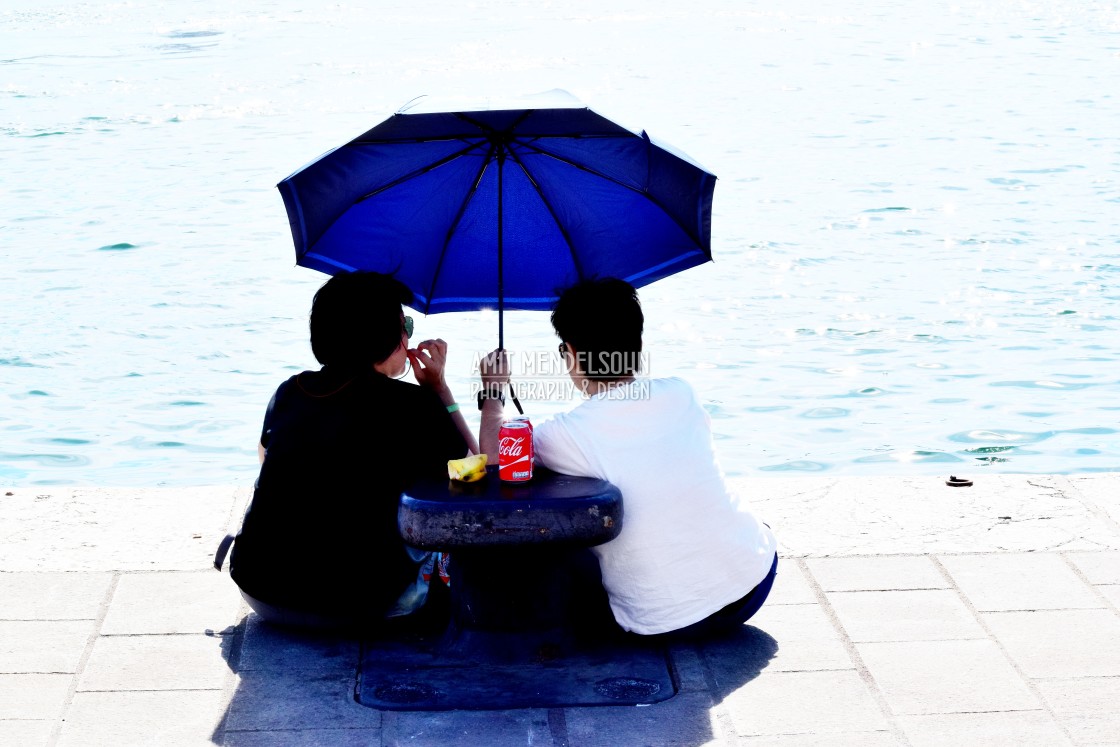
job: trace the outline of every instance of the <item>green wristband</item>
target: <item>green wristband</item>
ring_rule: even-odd
[[[446,406],[447,411],[449,414],[459,411],[460,407],[458,403],[453,403]]]

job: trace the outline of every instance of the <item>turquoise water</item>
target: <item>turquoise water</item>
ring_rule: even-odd
[[[296,267],[276,182],[307,161],[358,134],[418,94],[501,94],[566,88],[604,113],[681,148],[718,175],[712,240],[716,261],[643,289],[651,374],[683,376],[693,382],[712,415],[721,461],[729,474],[923,474],[1118,470],[1120,245],[1120,7],[1092,2],[829,3],[793,2],[501,2],[304,6],[292,2],[97,4],[6,1],[0,11],[0,277],[5,300],[0,356],[0,485],[154,485],[251,484],[261,414],[277,382],[315,363],[306,342],[306,311],[322,275]],[[474,358],[497,344],[493,313],[418,318],[418,333],[450,341],[452,383],[466,399]],[[507,346],[524,354],[555,349],[545,313],[507,316]],[[568,403],[534,400],[528,412],[540,418]]]

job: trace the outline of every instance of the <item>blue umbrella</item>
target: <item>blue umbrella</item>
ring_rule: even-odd
[[[499,311],[499,346],[504,348],[503,309],[550,310],[562,289],[585,277],[618,277],[638,287],[710,260],[710,216],[715,177],[684,155],[613,122],[563,94],[549,94],[544,106],[450,111],[403,110],[351,141],[321,156],[279,183],[291,227],[299,265],[326,272],[369,270],[394,275],[415,293],[414,309],[425,314],[495,308]]]

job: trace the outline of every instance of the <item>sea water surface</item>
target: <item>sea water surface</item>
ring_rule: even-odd
[[[1069,473],[1120,469],[1120,91],[1120,4],[1026,0],[775,2],[645,0],[337,3],[323,7],[286,0],[162,3],[5,0],[0,6],[0,245],[3,330],[0,340],[0,485],[144,485],[251,484],[262,411],[279,381],[314,364],[306,339],[306,312],[323,275],[297,267],[276,182],[311,159],[361,133],[418,95],[502,95],[566,89],[610,117],[680,148],[718,175],[713,222],[713,262],[642,289],[650,374],[688,378],[711,414],[720,461],[731,475]],[[418,334],[450,342],[449,378],[466,401],[476,358],[496,345],[496,316],[483,312],[418,318]],[[506,345],[527,360],[555,349],[546,313],[507,314]],[[537,419],[572,404],[556,397],[523,403]]]

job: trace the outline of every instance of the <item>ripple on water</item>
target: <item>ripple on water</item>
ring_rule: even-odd
[[[255,461],[247,460],[243,463],[235,464],[227,466],[226,470],[231,472],[246,473],[255,473],[259,471],[259,467]]]
[[[136,245],[124,242],[102,246],[98,248],[98,251],[125,251],[140,248]]]
[[[811,419],[818,419],[839,418],[849,416],[851,411],[843,408],[829,407],[817,407],[801,413],[800,417]]]
[[[1014,451],[1018,448],[1014,446],[987,446],[970,449],[966,449],[961,453],[970,454],[996,454]]]
[[[1005,381],[991,382],[988,386],[997,387],[1016,387],[1036,389],[1065,390],[1075,391],[1097,386],[1095,383],[1066,383],[1047,380],[1040,380],[1038,381]]]
[[[984,465],[1007,463],[1011,462],[1014,458],[1036,456],[1042,452],[1015,446],[1006,446],[1004,447],[982,447],[963,450],[961,453]]]
[[[217,46],[215,42],[203,43],[180,43],[168,43],[155,46],[156,50],[164,54],[187,54],[210,49]],[[174,121],[178,121],[177,117]]]
[[[806,460],[796,460],[774,465],[766,465],[759,467],[759,471],[776,472],[819,472],[828,470],[831,466],[825,463]]]
[[[50,397],[51,395],[43,390],[33,389],[23,393],[14,393],[10,395],[12,399],[21,400],[27,399],[33,397]]]
[[[136,426],[152,431],[170,433],[193,430],[207,423],[209,421],[199,420],[193,420],[183,423],[169,423],[171,424],[155,423],[135,422]]]
[[[874,397],[881,396],[887,394],[886,390],[872,386],[870,387],[866,387],[843,394],[839,395],[833,395],[834,398]]]
[[[27,367],[41,368],[45,366],[27,361],[18,356],[10,358],[0,358],[0,366]]]
[[[796,334],[804,336],[818,336],[825,337],[831,340],[843,341],[848,340],[858,341],[858,338],[881,333],[885,330],[879,329],[855,330],[847,330],[829,327],[831,328],[819,329],[800,328],[796,330]]]
[[[951,441],[959,443],[983,443],[987,442],[1022,443],[1037,443],[1050,438],[1055,434],[1051,431],[1036,433],[1009,430],[1005,431],[982,430],[978,429],[970,431],[952,434],[947,438]]]
[[[891,463],[937,463],[960,462],[965,461],[957,456],[946,452],[932,451],[907,451],[903,450],[870,455],[854,459],[853,463],[866,464]]]
[[[29,471],[8,466],[0,462],[0,483],[5,484],[14,484],[14,480],[21,480],[25,478],[29,475]]]
[[[207,403],[199,401],[187,400],[181,400],[179,401],[168,401],[152,402],[134,406],[138,410],[148,410],[161,412],[165,412],[168,407],[194,407],[207,405]]]
[[[176,30],[165,34],[166,38],[180,39],[199,38],[216,36],[220,36],[224,32],[210,30],[188,31],[182,31]]]
[[[712,403],[703,404],[704,408],[712,419],[726,419],[734,417],[733,414],[729,413],[721,404]]]
[[[90,465],[91,460],[83,456],[71,454],[27,454],[4,452],[0,452],[0,465],[4,462],[30,462],[43,467],[78,467]]]
[[[217,420],[210,421],[205,424],[198,427],[197,432],[201,434],[206,433],[211,433],[235,430],[241,427],[242,423],[236,420]]]
[[[137,436],[118,443],[119,446],[132,448],[143,451],[170,449],[180,449],[192,453],[238,453],[246,450],[242,448],[230,446],[226,447],[207,446],[172,440],[156,441]]]

